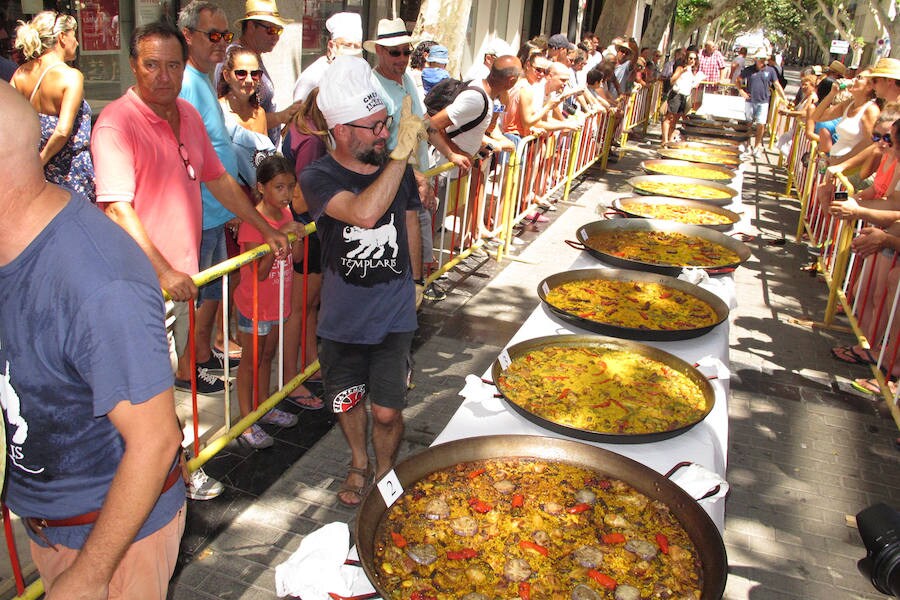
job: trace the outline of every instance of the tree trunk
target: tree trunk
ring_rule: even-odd
[[[624,6],[617,2],[611,0],[607,0],[604,4],[596,26],[594,31],[600,40],[602,44],[609,44],[614,37],[620,36],[630,33],[626,29],[633,16],[635,8],[635,4],[633,0]]]
[[[677,0],[655,0],[653,4],[647,26],[641,41],[641,46],[657,48],[671,22],[673,10]]]
[[[891,21],[885,23],[888,34],[890,38],[891,44],[890,58],[900,58],[900,14]]]
[[[460,62],[463,50],[467,43],[466,36],[472,0],[423,0],[421,6],[418,19],[413,32],[413,39],[435,39],[448,48],[450,60],[446,68],[453,76],[458,77],[460,72]]]

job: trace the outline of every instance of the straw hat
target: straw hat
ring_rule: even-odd
[[[881,58],[876,62],[875,66],[871,71],[869,77],[879,77],[891,79],[900,80],[900,60],[889,58]]]
[[[846,67],[840,62],[835,60],[830,63],[827,70],[834,72],[843,77],[846,75]]]
[[[368,40],[364,42],[363,47],[367,52],[374,53],[376,45],[387,47],[401,46],[410,44],[412,39],[404,21],[400,18],[393,19],[381,19],[378,23],[376,37],[374,40]]]
[[[246,0],[245,5],[245,16],[235,22],[235,29],[240,27],[239,23],[250,20],[266,22],[274,24],[283,27],[287,24],[292,23],[294,20],[281,17],[278,11],[275,0]]]

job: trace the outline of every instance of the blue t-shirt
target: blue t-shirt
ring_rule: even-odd
[[[778,81],[777,73],[771,67],[767,66],[759,71],[754,63],[753,65],[744,69],[741,74],[745,89],[749,92],[749,101],[756,104],[768,103],[771,97],[771,89],[774,83]]]
[[[185,68],[180,96],[194,106],[200,114],[215,151],[227,172],[234,178],[238,178],[238,164],[231,140],[225,125],[223,112],[208,77],[189,64]],[[203,209],[202,228],[206,230],[222,226],[235,216],[214,197],[205,184],[201,184],[201,193]]]
[[[407,242],[406,211],[417,210],[420,204],[417,187],[411,167],[407,168],[390,208],[371,229],[360,228],[338,220],[324,213],[328,202],[337,194],[343,191],[358,193],[369,187],[382,172],[366,175],[347,170],[330,156],[326,155],[305,168],[300,177],[301,188],[317,227],[322,249],[323,280],[317,334],[323,338],[343,343],[378,344],[390,333],[411,332],[417,329],[414,288]]]
[[[173,379],[164,326],[164,307],[159,282],[146,256],[127,233],[81,196],[73,194],[71,200],[18,257],[0,269],[0,397],[4,411],[8,449],[6,504],[19,516],[64,519],[100,509],[124,452],[124,441],[106,415],[123,399],[139,405],[172,387]],[[152,534],[170,521],[184,503],[185,487],[177,484],[160,497],[136,539]],[[44,529],[50,542],[81,549],[92,525]]]

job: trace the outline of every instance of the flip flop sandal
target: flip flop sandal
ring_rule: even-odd
[[[323,400],[314,394],[301,394],[297,395],[291,395],[287,396],[287,400],[288,400],[297,406],[309,410],[319,410],[323,408],[324,404]]]
[[[370,465],[363,469],[350,466],[348,469],[348,475],[353,474],[360,475],[364,482],[362,486],[353,486],[344,481],[337,493],[337,500],[342,506],[353,509],[358,507],[361,503],[372,482],[373,472]],[[343,498],[342,494],[351,495],[355,501],[348,501]]]
[[[871,365],[876,363],[869,350],[864,350],[865,355],[858,354],[854,349],[852,345],[833,347],[831,353],[834,358],[848,364]]]
[[[856,379],[851,383],[851,387],[856,390],[863,393],[873,395],[880,395],[881,391],[876,379]]]

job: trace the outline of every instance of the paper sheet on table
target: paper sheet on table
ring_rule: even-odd
[[[721,279],[711,278],[707,272],[703,269],[697,268],[683,268],[677,279],[696,285],[720,297],[727,298],[727,302],[729,309],[733,309],[737,307],[737,300],[734,294],[730,294],[716,293],[722,290],[727,284],[727,280]]]
[[[301,542],[300,546],[286,562],[276,566],[275,578],[276,592],[280,598],[288,595],[300,597],[304,600],[329,600],[328,592],[332,592],[344,596],[354,595],[356,582],[362,573],[361,568],[344,566],[348,555],[350,534],[346,523],[334,522],[325,525],[306,536]],[[368,582],[363,574],[362,578]]]

